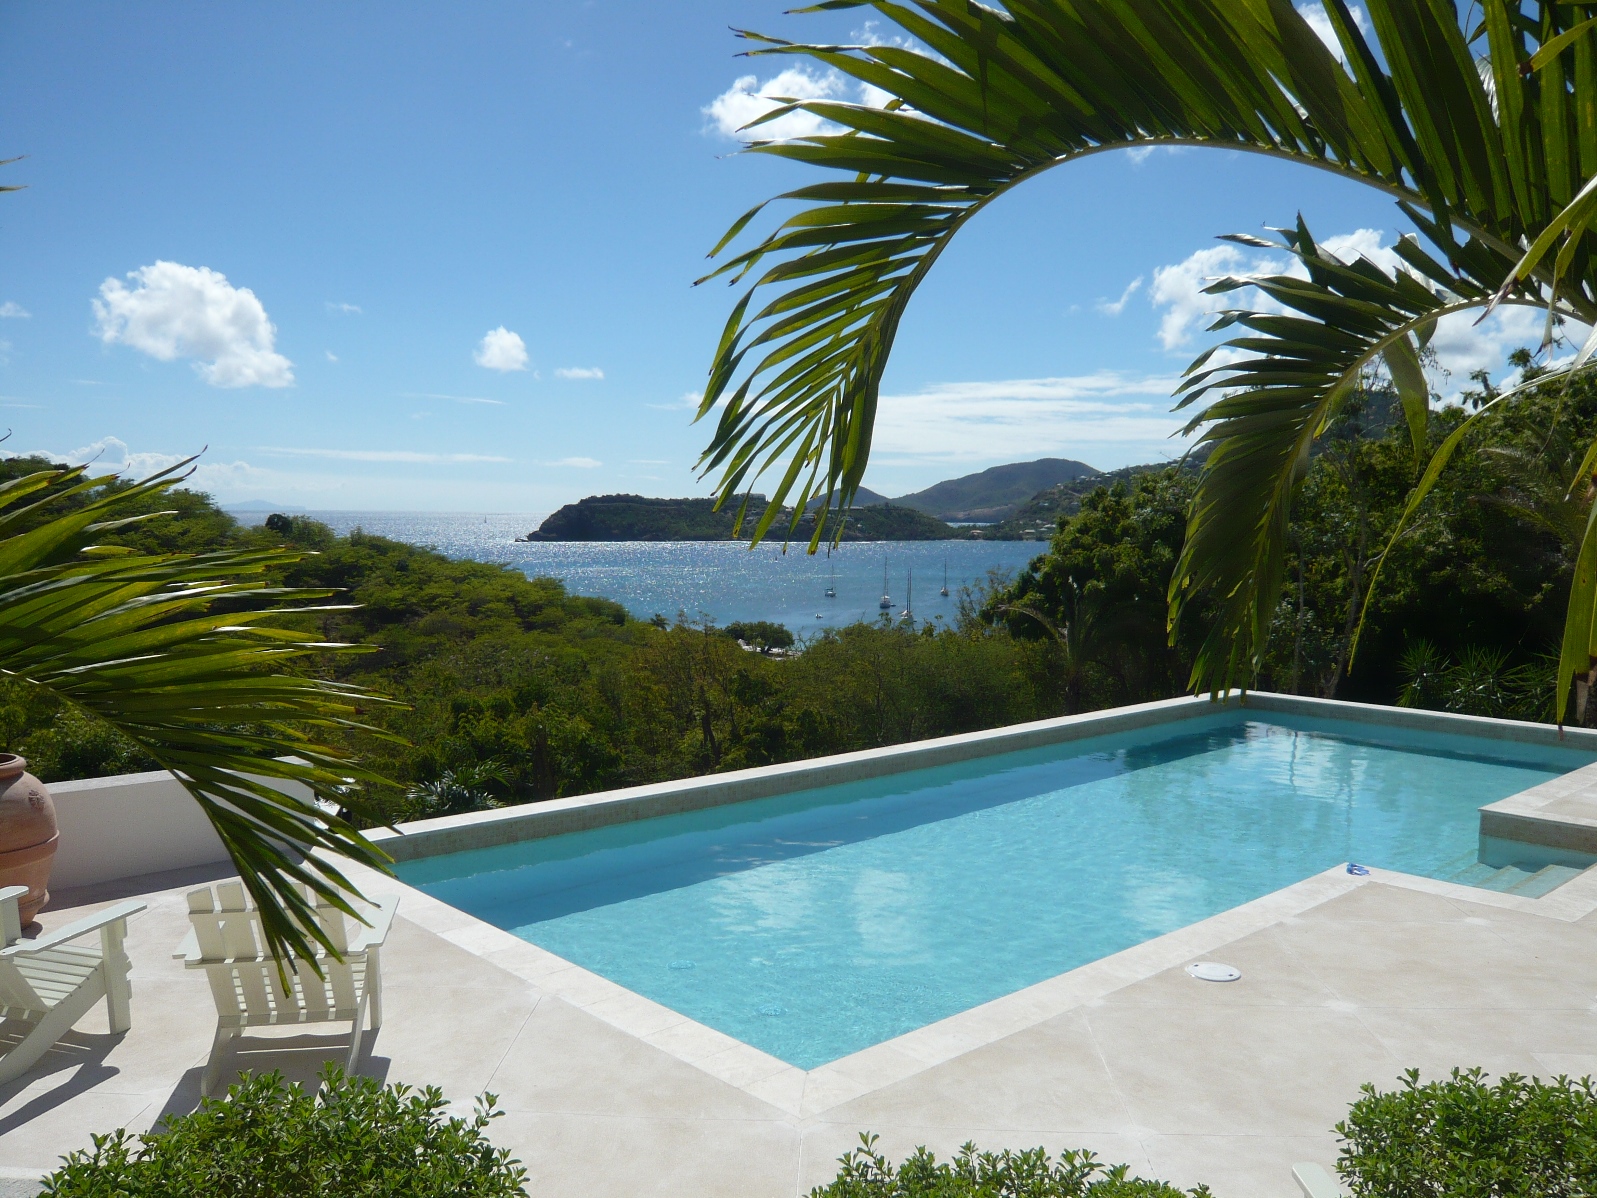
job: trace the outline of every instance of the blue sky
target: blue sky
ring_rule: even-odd
[[[691,468],[709,432],[689,419],[732,294],[723,286],[689,287],[723,228],[755,201],[813,178],[804,167],[744,154],[728,131],[783,64],[738,58],[733,25],[814,41],[889,35],[853,13],[790,17],[766,0],[586,3],[14,5],[0,7],[0,157],[27,155],[4,174],[28,189],[0,197],[0,427],[14,430],[8,450],[86,456],[136,472],[206,448],[197,482],[226,503],[256,500],[313,508],[543,512],[592,492],[702,493]],[[887,380],[869,485],[894,495],[1001,462],[1064,455],[1106,468],[1173,455],[1170,382],[1203,345],[1201,279],[1260,264],[1213,236],[1290,222],[1301,209],[1318,235],[1378,254],[1405,226],[1381,195],[1306,169],[1218,151],[1105,155],[1051,172],[993,205],[944,256],[906,317]],[[1509,313],[1510,324],[1438,338],[1454,378],[1437,380],[1442,392],[1538,333],[1534,315]],[[816,71],[797,85],[851,94]]]

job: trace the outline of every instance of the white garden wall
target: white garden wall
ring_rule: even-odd
[[[225,848],[201,808],[169,771],[160,771],[49,784],[56,808],[60,839],[50,884],[54,890],[89,885],[126,877],[223,863],[228,860]],[[297,784],[273,780],[274,785],[303,794],[308,793]]]

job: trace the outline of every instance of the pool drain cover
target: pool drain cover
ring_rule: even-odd
[[[690,970],[695,968],[695,962],[691,960],[676,960],[669,963],[668,968],[672,970]]]
[[[1213,982],[1231,982],[1240,979],[1241,971],[1232,966],[1221,963],[1205,961],[1187,965],[1186,972],[1195,979]]]

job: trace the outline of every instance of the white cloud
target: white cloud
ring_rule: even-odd
[[[1202,289],[1222,275],[1277,274],[1286,270],[1287,260],[1251,254],[1234,244],[1225,243],[1198,250],[1179,263],[1157,268],[1152,273],[1149,298],[1156,309],[1164,309],[1157,334],[1164,349],[1173,350],[1188,344],[1193,333],[1214,313],[1224,307],[1248,307],[1247,297],[1234,292],[1219,296],[1205,295]]]
[[[553,372],[559,378],[571,380],[602,380],[605,376],[601,368],[568,367],[570,368],[558,368]]]
[[[575,456],[542,463],[546,466],[557,467],[566,467],[586,469],[596,468],[602,466],[602,462],[594,458],[581,456]]]
[[[1103,299],[1098,300],[1095,305],[1096,310],[1102,314],[1113,316],[1118,316],[1123,312],[1128,301],[1141,287],[1144,281],[1144,276],[1139,275],[1129,283],[1117,301],[1110,301]]]
[[[1203,295],[1202,288],[1218,277],[1228,275],[1244,278],[1281,274],[1302,278],[1307,274],[1297,258],[1247,249],[1229,242],[1199,250],[1181,262],[1154,270],[1149,300],[1163,311],[1157,336],[1166,350],[1191,349],[1194,335],[1222,308],[1280,312],[1283,308],[1251,287],[1216,295]],[[1431,342],[1441,370],[1431,372],[1431,384],[1444,401],[1455,400],[1474,370],[1487,370],[1503,382],[1506,355],[1519,346],[1538,347],[1546,314],[1540,309],[1505,305],[1478,325],[1478,311],[1461,312],[1441,319]],[[1388,273],[1407,268],[1378,230],[1363,228],[1319,240],[1321,248],[1348,263],[1365,256]],[[1564,336],[1578,344],[1586,337],[1586,327],[1572,324],[1565,328]],[[1210,365],[1222,365],[1227,357],[1223,352],[1210,359]]]
[[[437,393],[403,393],[403,397],[412,398],[442,400],[466,404],[504,406],[506,401],[490,398]]]
[[[658,410],[675,411],[696,411],[702,402],[703,396],[702,391],[690,391],[685,393],[674,402],[645,405]],[[722,400],[717,406],[720,406],[726,401]]]
[[[122,343],[165,362],[181,357],[195,359],[195,369],[213,386],[232,388],[249,386],[284,387],[293,384],[292,363],[274,349],[276,331],[256,295],[248,288],[236,288],[219,272],[163,260],[129,273],[133,288],[114,278],[106,278],[93,305],[101,339],[108,344]]]
[[[259,452],[281,456],[320,458],[349,461],[430,464],[486,463],[504,463],[512,460],[501,456],[454,453],[437,453],[393,450],[350,450],[259,446]]]
[[[1319,0],[1308,0],[1295,8],[1298,13],[1338,60],[1345,62],[1345,54],[1330,18]],[[1355,24],[1361,33],[1368,34],[1369,26],[1363,9],[1357,5],[1349,5],[1350,11]]]
[[[336,354],[329,350],[325,350],[324,353],[326,360],[332,363],[336,363],[340,360]]]
[[[15,301],[8,301],[0,304],[0,318],[20,318],[25,319],[31,317],[31,313]]]
[[[114,436],[106,436],[88,444],[68,451],[38,449],[18,452],[17,456],[41,456],[55,462],[62,462],[72,465],[93,464],[96,472],[121,472],[136,478],[143,478],[174,465],[189,455],[131,451],[125,442]]]
[[[325,301],[325,307],[329,313],[348,315],[361,315],[363,311],[360,306],[346,302]]]
[[[502,372],[523,371],[528,368],[529,358],[524,341],[520,336],[501,325],[485,334],[473,356],[477,364],[485,368]]]
[[[791,100],[845,99],[847,87],[844,77],[838,72],[813,73],[801,67],[789,67],[761,85],[755,75],[740,76],[729,88],[701,110],[712,128],[723,136],[743,140],[787,140],[840,132],[838,127],[808,112],[795,111],[746,132],[744,126]]]
[[[1179,263],[1153,270],[1149,296],[1154,307],[1164,309],[1158,335],[1165,350],[1185,348],[1212,315],[1224,309],[1280,310],[1279,306],[1268,301],[1252,287],[1214,295],[1203,294],[1204,288],[1222,276],[1245,278],[1284,274],[1304,279],[1306,272],[1298,260],[1287,255],[1273,256],[1228,242],[1198,250]],[[1344,234],[1328,237],[1319,242],[1321,248],[1347,262],[1364,255],[1387,271],[1406,269],[1378,230],[1363,228]]]
[[[1168,439],[1186,420],[1170,412],[1172,393],[1179,380],[1171,376],[1136,376],[1106,370],[1080,376],[938,384],[913,393],[881,396],[872,459],[884,465],[899,461],[1003,461],[1054,453],[1118,463],[1151,460],[1182,448]]]

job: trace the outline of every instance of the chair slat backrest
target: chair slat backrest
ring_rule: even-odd
[[[338,962],[319,950],[316,963],[325,975],[319,979],[309,963],[296,961],[288,965],[286,989],[275,958],[267,952],[258,910],[249,903],[242,884],[230,882],[193,891],[188,895],[190,917],[203,963],[207,970],[219,1013],[252,1024],[274,1018],[278,1022],[317,1022],[348,1019],[357,1002],[355,977],[349,960]],[[347,952],[349,937],[348,917],[303,887],[295,886],[313,907],[318,925],[342,954]]]

